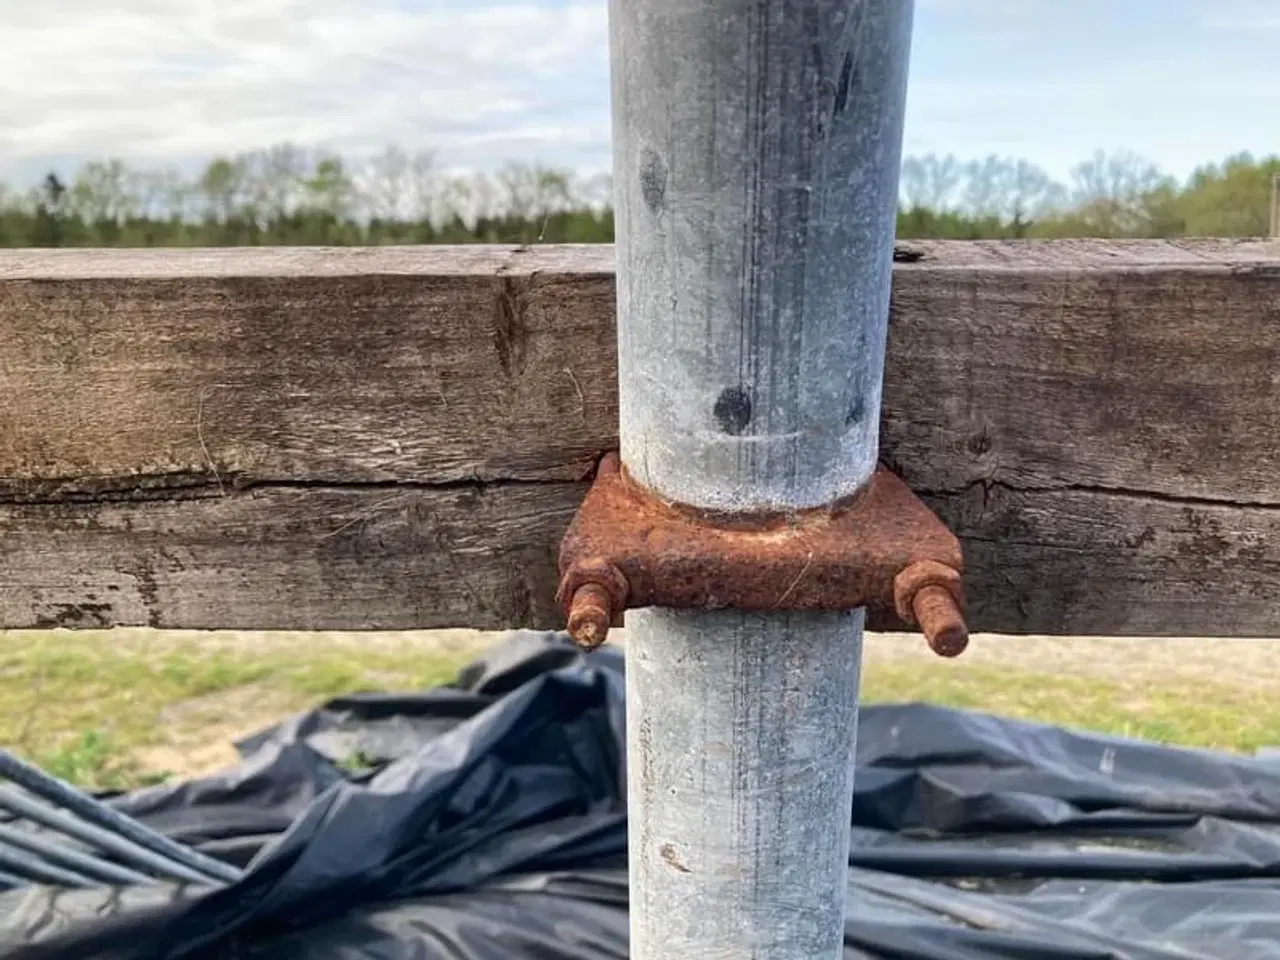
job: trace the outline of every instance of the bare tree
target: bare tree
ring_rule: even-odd
[[[70,189],[66,202],[66,211],[88,223],[116,222],[121,223],[142,213],[138,176],[121,161],[113,160],[87,162],[79,171]]]
[[[1008,161],[994,154],[979,160],[972,160],[964,166],[963,210],[974,217],[1000,216],[1002,207],[1007,204],[1006,189],[1009,178]]]
[[[360,199],[365,212],[372,218],[384,221],[397,221],[406,218],[408,209],[417,205],[416,198],[411,197],[412,182],[410,158],[403,149],[393,145],[388,147],[368,161],[360,176]]]
[[[600,172],[585,177],[575,183],[574,188],[574,195],[583,206],[598,213],[607,209],[611,206],[613,199],[613,182],[612,175],[608,172]]]
[[[932,210],[939,213],[951,210],[964,177],[966,168],[952,153],[942,157],[932,153],[920,157],[908,157],[903,161],[900,179],[902,202],[908,208]]]
[[[1151,224],[1145,198],[1173,185],[1172,179],[1153,163],[1130,151],[1120,151],[1110,154],[1099,149],[1090,159],[1077,165],[1072,171],[1075,188],[1073,197],[1079,219],[1099,236],[1110,236],[1149,233]]]
[[[354,212],[356,193],[352,179],[341,157],[329,153],[318,157],[312,175],[304,181],[305,207],[319,211],[335,219],[342,220],[350,217]]]
[[[1066,187],[1052,179],[1047,172],[1040,167],[1023,159],[1011,159],[1007,171],[1006,199],[1000,210],[1003,219],[1025,225],[1059,211],[1067,202],[1068,192]]]
[[[263,150],[253,152],[245,157],[247,178],[254,208],[265,222],[277,221],[289,215],[299,207],[304,195],[304,183],[311,167],[306,150],[288,143],[281,143]]]
[[[140,171],[137,176],[139,202],[142,214],[146,218],[160,221],[174,219],[189,221],[197,214],[198,199],[191,185],[179,170],[172,168]]]
[[[252,202],[252,178],[249,163],[244,156],[234,158],[218,157],[209,164],[200,178],[197,189],[202,201],[204,217],[226,224],[237,217],[248,217],[256,214]]]

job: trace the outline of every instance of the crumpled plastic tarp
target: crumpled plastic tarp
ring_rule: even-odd
[[[120,808],[177,839],[250,867],[242,881],[214,892],[160,886],[113,890],[19,889],[0,894],[0,956],[65,960],[203,958],[294,960],[407,960],[515,958],[586,960],[627,955],[627,915],[623,663],[616,648],[582,655],[562,634],[519,632],[462,671],[453,685],[425,692],[341,697],[243,742],[243,763],[219,775],[114,798]],[[918,704],[865,706],[860,720],[845,948],[846,960],[1280,960],[1280,765],[1265,759],[1161,746]],[[368,762],[374,771],[350,772],[353,756]]]

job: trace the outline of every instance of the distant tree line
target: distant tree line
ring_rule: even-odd
[[[494,173],[453,174],[429,152],[410,153],[395,147],[357,164],[335,155],[284,145],[214,160],[194,178],[173,169],[135,169],[116,159],[87,163],[67,181],[54,172],[26,191],[0,185],[0,246],[370,245],[420,243],[607,243],[614,236],[609,179],[529,164],[510,164]],[[1260,159],[1244,152],[1202,167],[1182,183],[1135,154],[1099,152],[1073,169],[1069,183],[1060,183],[1029,161],[993,156],[968,162],[951,155],[909,157],[903,162],[898,232],[904,238],[1263,236],[1268,229],[1270,177],[1280,173],[1280,155]]]

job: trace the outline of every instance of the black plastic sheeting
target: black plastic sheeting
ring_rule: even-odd
[[[390,960],[522,958],[586,960],[627,955],[627,917],[623,667],[616,649],[581,655],[561,634],[519,633],[461,672],[455,684],[428,692],[343,697],[242,743],[243,763],[219,776],[117,798],[119,807],[173,837],[252,868],[241,882],[213,893],[160,887],[92,891],[16,890],[0,895],[0,956],[20,958]],[[1280,767],[1265,760],[1128,741],[917,704],[865,707],[861,716],[845,957],[884,960],[1266,960],[1280,957]],[[358,755],[377,770],[355,775],[345,768]]]

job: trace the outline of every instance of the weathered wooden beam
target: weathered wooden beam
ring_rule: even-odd
[[[9,387],[0,398],[0,475],[16,482],[53,480],[92,490],[118,482],[176,486],[291,480],[355,483],[579,478],[617,435],[611,248],[538,248],[527,253],[485,247],[431,248],[0,252],[0,368]]]
[[[596,456],[616,444],[617,415],[611,247],[458,248],[0,252],[0,624],[328,629],[554,625],[554,550]],[[896,271],[882,426],[882,454],[962,535],[970,565],[968,581],[974,629],[1016,632],[1280,636],[1280,243],[1229,241],[910,242]],[[720,388],[708,383],[708,417]]]
[[[0,618],[9,627],[80,628],[141,624],[154,627],[384,630],[466,626],[494,629],[523,624],[557,624],[555,559],[558,542],[586,488],[583,484],[553,482],[372,489],[337,485],[266,487],[195,499],[174,497],[126,502],[92,500],[0,506]]]

